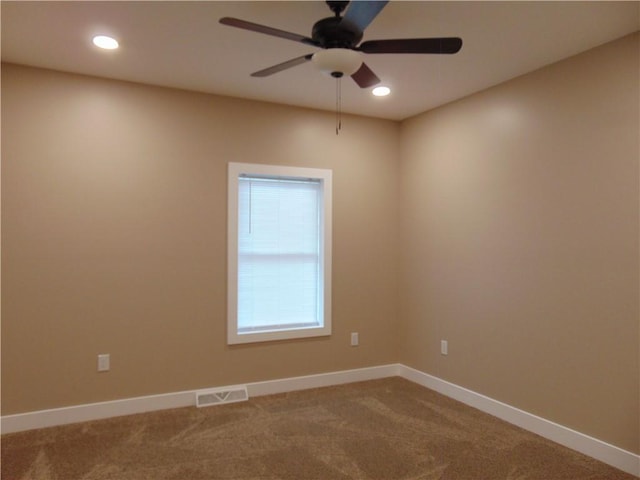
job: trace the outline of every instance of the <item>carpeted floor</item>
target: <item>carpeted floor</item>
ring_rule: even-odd
[[[508,480],[630,480],[634,477],[400,378],[388,379],[254,398],[247,402],[203,408],[184,408],[12,434],[2,436],[2,480],[9,480],[178,480],[230,479],[345,480],[349,479],[416,480],[439,479]]]

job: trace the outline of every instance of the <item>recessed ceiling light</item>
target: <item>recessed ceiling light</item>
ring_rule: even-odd
[[[93,37],[93,44],[100,48],[110,50],[117,49],[119,45],[117,40],[111,37],[102,35],[97,36]]]
[[[372,94],[375,96],[386,96],[390,94],[390,90],[388,87],[384,86],[381,86],[377,87],[372,90]]]

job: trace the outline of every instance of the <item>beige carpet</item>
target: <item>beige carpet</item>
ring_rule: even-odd
[[[6,435],[2,436],[2,480],[104,480],[163,480],[244,479],[340,480],[353,479],[416,480],[420,479],[527,480],[630,480],[636,478],[599,462],[536,436],[400,378],[379,380],[251,399],[247,402],[203,408],[184,408]]]

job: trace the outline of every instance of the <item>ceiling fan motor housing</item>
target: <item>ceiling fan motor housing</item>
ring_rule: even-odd
[[[364,33],[356,26],[340,17],[328,17],[315,23],[312,30],[312,39],[316,42],[323,48],[347,48],[352,49],[359,43]]]

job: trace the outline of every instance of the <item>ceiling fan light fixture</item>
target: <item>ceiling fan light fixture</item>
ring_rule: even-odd
[[[316,52],[313,56],[312,60],[319,70],[332,76],[338,78],[344,75],[350,76],[357,71],[362,64],[361,54],[354,50],[342,48],[330,48]]]

